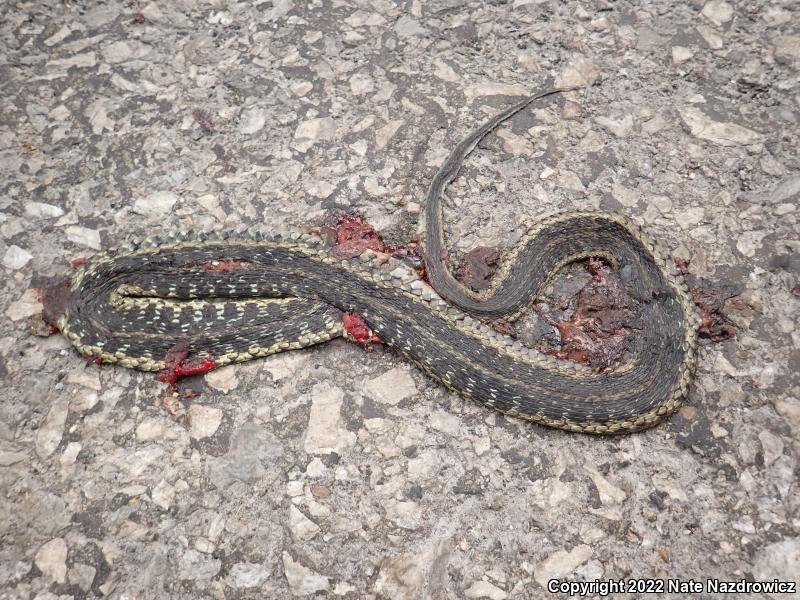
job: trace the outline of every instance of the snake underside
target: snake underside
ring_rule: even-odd
[[[644,235],[624,217],[600,212],[577,212],[554,215],[540,222],[517,243],[495,275],[491,289],[476,295],[459,288],[438,257],[425,256],[433,288],[403,261],[370,249],[353,259],[340,259],[316,232],[268,233],[255,230],[208,233],[188,232],[161,239],[151,238],[96,255],[73,275],[67,307],[57,325],[80,353],[122,366],[152,371],[164,369],[167,353],[179,343],[189,348],[193,357],[220,366],[321,343],[343,335],[342,313],[357,312],[383,341],[455,392],[505,413],[555,428],[599,434],[624,433],[650,427],[675,411],[687,395],[695,362],[697,320],[684,282]],[[630,292],[639,304],[641,328],[633,342],[632,359],[622,366],[601,372],[538,352],[492,329],[484,322],[521,315],[562,266],[595,255],[630,271]],[[428,197],[428,228],[441,237],[439,197],[474,144],[508,115],[504,113],[470,136],[445,164]]]

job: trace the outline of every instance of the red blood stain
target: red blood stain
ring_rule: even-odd
[[[586,261],[586,269],[592,274],[592,279],[578,292],[576,300],[577,306],[571,317],[564,321],[555,321],[543,315],[560,333],[560,348],[542,348],[546,352],[561,358],[603,369],[620,363],[626,350],[629,331],[625,326],[625,310],[628,306],[628,300],[618,280],[600,259],[591,258]]]
[[[205,359],[197,363],[187,363],[174,367],[173,372],[179,377],[183,377],[187,376],[200,375],[204,374],[214,369],[218,365],[211,359]]]
[[[558,329],[561,339],[561,349],[554,353],[559,358],[603,368],[610,366],[615,358],[624,351],[628,333],[626,329],[621,328],[610,331],[604,331],[593,319],[585,319],[573,316],[569,321],[556,322],[552,324]]]
[[[187,344],[177,344],[169,349],[165,357],[165,368],[159,372],[157,376],[159,380],[174,385],[179,378],[188,376],[201,375],[213,370],[217,365],[213,359],[204,359],[194,362],[188,360],[190,352]]]
[[[714,342],[720,342],[735,337],[736,331],[726,312],[726,305],[728,301],[723,299],[720,295],[712,290],[699,287],[691,289],[692,298],[701,315],[701,323],[698,329],[698,335]]]
[[[86,257],[80,257],[73,259],[71,262],[71,268],[76,269],[83,265],[87,263],[89,259]]]
[[[701,316],[701,323],[698,329],[698,335],[714,342],[720,342],[736,336],[736,330],[734,324],[729,318],[727,312],[727,308],[735,308],[736,298],[723,298],[720,293],[708,286],[698,286],[691,288],[692,299]],[[678,257],[673,257],[673,260],[681,274],[685,276],[691,276],[689,268],[689,261]]]
[[[372,344],[377,343],[383,343],[382,339],[371,331],[361,315],[352,312],[348,312],[343,315],[343,325],[345,329],[345,337],[350,339],[358,343],[368,350],[372,349]]]
[[[586,262],[586,268],[592,276],[592,282],[604,286],[609,286],[608,274],[609,272],[603,262],[599,258],[591,257]]]
[[[681,274],[685,275],[689,274],[689,266],[688,268],[689,261],[685,259],[679,257],[673,256],[673,261]]]
[[[98,356],[88,356],[86,357],[85,357],[87,364],[101,365],[105,362],[102,357]]]
[[[344,259],[353,258],[358,256],[368,249],[380,252],[391,253],[391,249],[385,245],[380,235],[363,217],[356,215],[344,215],[339,217],[336,223],[326,228],[333,242],[332,252],[336,257]]]
[[[424,281],[428,281],[425,265],[419,245],[419,239],[413,239],[403,246],[396,247],[385,244],[380,234],[361,216],[338,213],[324,226],[323,231],[332,245],[331,253],[338,258],[347,259],[356,257],[369,249],[392,256],[401,260],[416,271]]]
[[[566,321],[551,323],[558,329],[561,339],[561,349],[555,352],[554,355],[560,358],[584,364],[589,362],[589,352],[593,348],[594,342],[590,335],[584,330],[585,324],[579,319]]]
[[[201,394],[198,392],[190,388],[187,388],[187,389],[183,391],[183,396],[186,398],[195,398],[200,396]]]
[[[225,260],[221,261],[214,261],[203,265],[204,270],[214,272],[220,272],[227,273],[250,269],[254,266],[252,263],[244,261],[230,260]]]
[[[135,14],[134,14],[132,19],[130,23],[134,25],[144,24],[145,20],[145,16],[141,13],[137,13]]]

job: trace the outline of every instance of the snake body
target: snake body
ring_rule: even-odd
[[[268,233],[255,229],[224,232],[185,232],[162,238],[147,238],[95,256],[73,274],[67,308],[57,325],[81,354],[126,367],[152,371],[164,369],[166,355],[178,342],[191,349],[192,356],[220,366],[321,343],[343,335],[342,312],[357,312],[382,340],[453,391],[509,415],[565,430],[599,434],[627,433],[652,426],[677,409],[688,393],[696,358],[696,316],[685,283],[639,229],[622,216],[594,211],[563,213],[543,219],[518,241],[494,276],[492,288],[476,295],[453,278],[444,261],[441,196],[474,146],[498,124],[537,99],[563,90],[550,90],[524,100],[488,121],[457,145],[434,178],[427,197],[426,265],[430,286],[404,261],[370,250],[353,259],[339,259],[322,237],[313,231]],[[621,367],[601,372],[538,352],[489,327],[486,322],[520,316],[562,266],[595,255],[629,269],[633,296],[639,301],[642,327],[632,347],[633,358]]]

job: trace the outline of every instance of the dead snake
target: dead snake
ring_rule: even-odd
[[[150,371],[165,369],[165,356],[178,344],[190,349],[195,364],[210,368],[316,344],[344,335],[342,311],[359,313],[377,336],[451,390],[507,414],[555,428],[597,434],[625,433],[651,427],[676,410],[688,393],[696,358],[696,317],[688,291],[679,274],[635,225],[620,215],[589,211],[556,214],[539,222],[511,249],[485,292],[474,294],[454,278],[445,263],[441,195],[475,145],[499,124],[535,100],[566,90],[554,89],[528,97],[485,123],[457,144],[432,181],[426,203],[425,264],[430,285],[407,263],[371,249],[352,259],[340,259],[316,231],[267,233],[257,229],[221,232],[188,232],[130,242],[115,250],[98,254],[74,273],[66,310],[58,321],[59,328],[80,353],[104,362]],[[632,360],[619,367],[601,372],[530,349],[485,324],[498,319],[512,320],[525,311],[561,267],[586,257],[602,257],[611,264],[628,266],[633,294],[640,300],[642,328],[634,343]]]

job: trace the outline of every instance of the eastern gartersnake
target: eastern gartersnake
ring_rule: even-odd
[[[538,223],[512,249],[494,277],[491,289],[474,294],[453,277],[444,262],[441,194],[471,150],[488,132],[534,100],[564,90],[552,90],[526,99],[492,119],[459,143],[433,179],[427,199],[426,265],[430,286],[404,261],[369,250],[354,259],[341,260],[316,232],[271,234],[256,230],[216,233],[183,233],[164,238],[148,238],[96,256],[74,273],[67,309],[57,325],[80,352],[102,361],[145,370],[163,370],[166,353],[177,344],[184,344],[196,358],[218,366],[320,343],[342,335],[342,311],[358,312],[381,339],[455,392],[511,415],[561,429],[594,433],[623,433],[649,427],[676,410],[687,394],[695,362],[696,322],[692,302],[679,275],[635,226],[622,216],[596,212],[574,212],[554,215]],[[631,292],[640,304],[642,329],[634,343],[632,360],[618,368],[601,372],[537,352],[490,328],[484,321],[515,318],[527,308],[559,269],[573,261],[596,255],[616,265],[626,265],[631,275]]]

